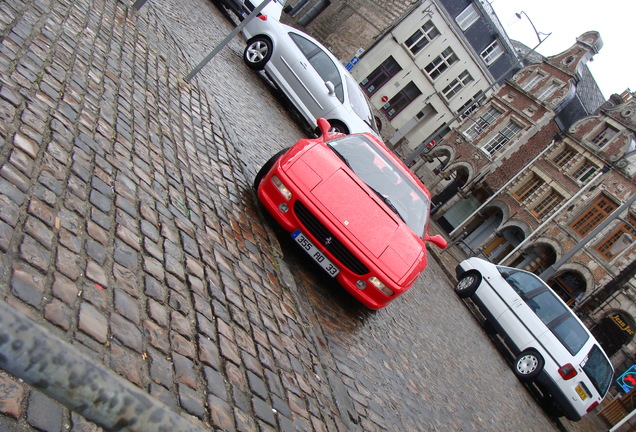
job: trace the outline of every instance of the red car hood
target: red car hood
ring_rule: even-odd
[[[416,261],[421,260],[423,248],[422,242],[398,216],[382,203],[372,191],[348,169],[332,151],[317,145],[305,154],[312,153],[311,157],[297,159],[289,168],[288,173],[294,181],[303,184],[303,188],[308,195],[314,195],[311,199],[332,223],[336,225],[355,243],[361,246],[361,250],[397,283],[411,274]]]

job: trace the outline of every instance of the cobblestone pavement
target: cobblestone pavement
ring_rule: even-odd
[[[250,189],[252,176],[267,157],[304,135],[273,88],[241,63],[242,39],[234,39],[190,84],[182,80],[197,62],[233,28],[230,22],[208,0],[149,0],[139,13],[130,8],[132,1],[94,0],[6,0],[0,3],[0,290],[4,301],[91,357],[205,429],[246,431],[453,430],[555,430],[554,426],[510,372],[465,307],[453,295],[446,273],[434,260],[414,291],[380,313],[364,310],[299,257],[285,236],[274,234],[259,213]],[[0,430],[92,431],[100,428],[6,373],[0,371]]]

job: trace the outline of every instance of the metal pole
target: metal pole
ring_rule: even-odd
[[[265,0],[258,6],[227,36],[186,76],[185,81],[190,82],[193,77],[224,47],[248,24],[252,19],[258,15],[271,0]]]
[[[4,302],[0,302],[0,367],[15,376],[27,382],[37,389],[106,430],[115,430],[144,432],[175,431],[203,431],[185,418],[178,415],[169,408],[123,378],[114,374],[67,342],[61,340],[39,325],[23,316]]]
[[[584,238],[573,248],[560,259],[544,271],[539,277],[545,281],[555,274],[557,269],[571,258],[606,227],[612,222],[617,219],[624,210],[629,208],[636,200],[636,196],[633,196],[624,203],[607,218],[589,234]]]

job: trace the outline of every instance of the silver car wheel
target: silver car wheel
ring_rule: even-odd
[[[461,298],[468,298],[473,296],[477,290],[481,283],[482,277],[476,270],[469,270],[461,275],[454,289],[457,295]]]
[[[519,358],[516,364],[517,371],[523,375],[527,375],[533,373],[537,368],[539,364],[539,360],[535,355],[531,354],[527,354]]]
[[[247,57],[249,61],[253,63],[257,63],[261,61],[266,58],[269,51],[269,48],[266,42],[262,41],[256,41],[248,47],[247,52]]]
[[[248,67],[254,70],[262,70],[267,62],[268,62],[272,54],[272,43],[268,38],[259,35],[253,38],[248,42],[243,55],[244,60]]]

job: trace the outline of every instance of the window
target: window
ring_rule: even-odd
[[[465,135],[472,140],[473,140],[489,127],[494,121],[502,115],[500,111],[493,107],[490,107],[486,113],[479,117],[469,129],[465,131]]]
[[[531,211],[532,214],[539,219],[543,219],[545,217],[550,215],[561,203],[565,198],[553,189],[552,188],[549,192]]]
[[[469,100],[463,105],[459,108],[458,113],[461,113],[460,120],[462,120],[469,116],[472,113],[478,109],[485,100],[483,93],[484,92],[480,90]]]
[[[483,147],[483,150],[492,155],[502,148],[516,135],[517,135],[522,128],[518,125],[511,121],[502,130],[498,131],[494,137]]]
[[[542,74],[538,73],[534,75],[528,80],[528,81],[523,84],[522,88],[527,91],[529,91],[541,81],[544,77]]]
[[[596,345],[594,345],[588,354],[586,363],[583,367],[584,371],[593,383],[594,387],[598,390],[599,394],[605,394],[610,386],[613,375],[612,367],[601,349]]]
[[[485,48],[480,54],[482,58],[487,65],[491,64],[501,56],[504,52],[500,42],[496,38],[492,43]]]
[[[573,315],[569,313],[563,318],[556,320],[555,324],[550,326],[552,331],[555,335],[563,344],[567,348],[570,353],[574,355],[580,351],[589,338],[589,334]]]
[[[592,143],[599,147],[604,146],[608,142],[616,135],[620,132],[617,129],[609,125],[605,125],[604,129],[600,132],[592,139]]]
[[[547,327],[556,319],[567,313],[569,316],[569,313],[566,306],[558,300],[556,296],[550,291],[546,290],[525,301],[528,305],[536,314]]]
[[[447,48],[438,56],[430,63],[425,67],[425,70],[428,74],[433,81],[454,63],[458,61],[457,57],[451,48]]]
[[[612,232],[602,241],[594,249],[604,258],[608,261],[610,261],[616,256],[623,250],[618,250],[612,251],[612,249],[627,234],[634,238],[634,229],[636,226],[636,218],[632,217],[626,222],[623,222],[617,229]]]
[[[471,4],[463,10],[455,19],[457,23],[461,29],[463,31],[467,30],[470,26],[478,20],[480,16],[474,4]]]
[[[577,153],[575,150],[568,146],[565,146],[552,160],[557,166],[562,168],[566,166],[574,157]]]
[[[577,180],[582,183],[588,180],[598,169],[598,167],[594,166],[591,162],[586,159],[583,163],[572,175]]]
[[[522,202],[534,193],[540,189],[544,182],[540,177],[533,173],[530,179],[527,181],[514,192],[513,191],[513,196],[517,201]]]
[[[395,59],[390,55],[383,63],[361,82],[362,88],[370,95],[387,83],[390,79],[399,73],[402,69]]]
[[[429,19],[420,29],[419,29],[410,37],[404,42],[404,43],[411,52],[414,55],[424,48],[427,44],[441,34],[439,31]]]
[[[580,237],[584,237],[603,221],[611,213],[617,208],[616,204],[604,195],[600,195],[594,203],[582,214],[569,225]]]
[[[549,97],[558,89],[560,85],[556,83],[552,83],[537,96],[538,99],[542,101],[546,100]]]
[[[464,87],[469,83],[473,81],[472,76],[467,72],[469,71],[464,71],[446,87],[442,91],[442,92],[448,101],[455,95]]]
[[[290,37],[309,61],[316,71],[325,82],[330,81],[334,86],[336,95],[340,102],[344,103],[344,93],[342,80],[338,69],[327,53],[315,44],[307,39],[294,33],[289,33]]]
[[[346,75],[344,81],[354,113],[375,131],[379,136],[379,132],[377,129],[377,125],[366,98],[362,90],[356,81],[350,75]]]
[[[398,93],[382,107],[382,111],[390,118],[394,117],[396,115],[400,112],[421,94],[421,92],[413,82],[411,82],[407,85]]]

